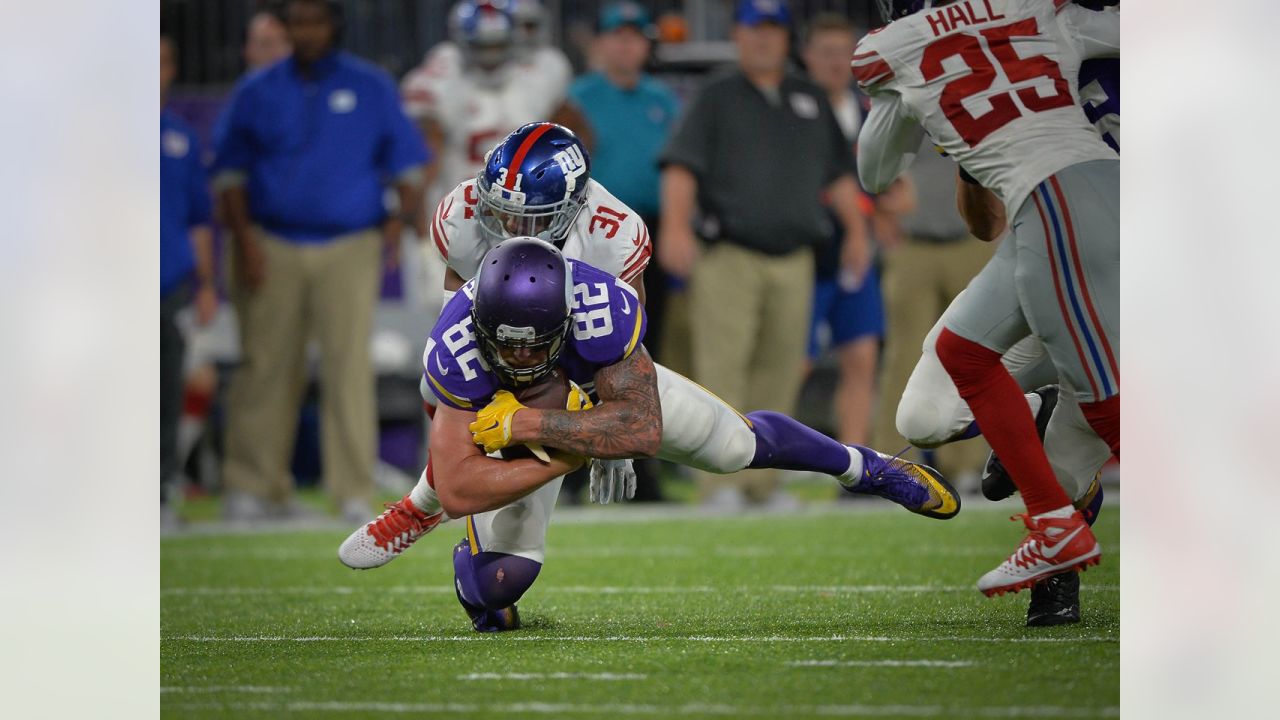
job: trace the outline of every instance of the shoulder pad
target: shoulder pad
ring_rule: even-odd
[[[572,329],[575,351],[583,359],[601,366],[613,364],[629,356],[642,341],[646,324],[644,309],[633,289],[619,279],[583,263],[574,263],[574,303]]]

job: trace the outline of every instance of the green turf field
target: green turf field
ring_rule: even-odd
[[[1082,624],[1060,628],[1024,628],[1026,593],[988,601],[972,587],[977,577],[1003,559],[1021,536],[1021,525],[1005,520],[1017,505],[993,507],[974,497],[957,519],[941,523],[891,508],[770,517],[644,519],[613,508],[552,524],[544,573],[520,604],[525,630],[496,636],[475,634],[453,595],[450,549],[464,534],[461,523],[445,525],[384,569],[360,572],[341,567],[334,552],[345,531],[172,537],[162,540],[161,711],[167,717],[377,717],[413,715],[472,718],[553,717],[1115,717],[1119,711],[1119,506],[1107,507],[1096,529],[1104,548],[1103,563],[1084,575]]]

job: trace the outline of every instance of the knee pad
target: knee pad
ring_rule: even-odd
[[[515,604],[531,586],[540,572],[542,564],[516,555],[493,552],[482,552],[472,555],[468,542],[464,541],[454,548],[455,579],[459,593],[465,603],[488,610],[499,610]]]
[[[709,440],[709,446],[715,450],[707,453],[705,461],[713,472],[735,472],[748,466],[756,453],[756,438],[755,433],[745,420],[727,411],[717,426],[716,431]]]
[[[731,407],[704,388],[658,364],[656,368],[663,415],[663,442],[657,457],[714,473],[736,472],[748,466],[755,454],[755,435],[748,422]]]
[[[913,445],[922,448],[933,448],[944,444],[954,432],[950,429],[951,413],[946,412],[938,403],[927,397],[921,397],[913,393],[904,393],[899,403],[896,416],[896,427],[899,433]]]

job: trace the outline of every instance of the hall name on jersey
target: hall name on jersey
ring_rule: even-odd
[[[990,0],[982,0],[982,8],[975,9],[976,0],[971,0],[945,6],[927,15],[926,19],[935,37],[939,37],[963,26],[970,26],[1002,19],[1007,16],[996,13],[992,7]]]

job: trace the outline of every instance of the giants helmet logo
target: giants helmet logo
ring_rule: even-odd
[[[577,179],[587,173],[587,165],[580,146],[574,144],[555,154],[552,159],[559,165],[565,176],[565,198],[568,199],[575,189],[577,184]]]

